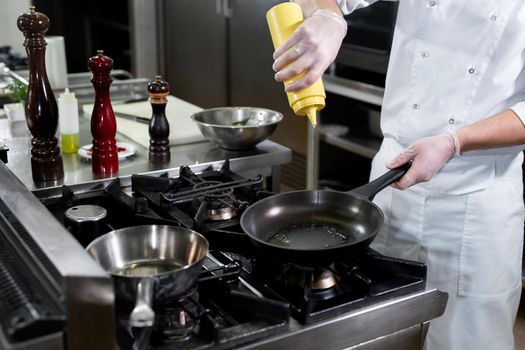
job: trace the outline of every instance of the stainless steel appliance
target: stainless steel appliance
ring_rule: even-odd
[[[239,225],[240,216],[249,205],[274,194],[265,190],[262,176],[242,177],[232,172],[227,161],[220,170],[208,170],[196,175],[189,167],[181,167],[176,178],[145,175],[132,175],[131,187],[123,185],[118,178],[103,188],[89,191],[76,191],[75,186],[64,187],[62,195],[40,199],[58,221],[62,221],[69,207],[84,204],[100,205],[108,211],[105,231],[142,224],[159,224],[178,225],[202,233],[210,243],[210,252],[207,256],[197,286],[177,299],[153,303],[156,316],[154,327],[145,329],[132,328],[126,321],[131,305],[117,307],[117,341],[122,348],[143,347],[170,349],[268,349],[300,347],[304,349],[337,349],[348,347],[359,349],[420,349],[430,320],[444,312],[446,294],[431,288],[425,284],[426,266],[420,263],[393,259],[368,250],[333,263],[328,269],[320,270],[290,263],[284,263],[259,253],[251,244]]]
[[[72,349],[111,349],[115,342],[114,301],[111,278],[83,251],[82,246],[51,216],[49,212],[0,161],[0,336],[0,349],[61,349],[65,347]]]
[[[380,1],[366,8],[360,9],[345,17],[348,24],[348,34],[344,40],[335,62],[344,76],[346,69],[353,70],[354,79],[358,80],[363,79],[367,80],[371,75],[370,73],[386,74],[396,18],[398,5],[398,1]]]
[[[348,34],[333,65],[324,76],[325,88],[327,92],[327,107],[321,112],[320,123],[317,133],[311,132],[309,136],[309,160],[311,165],[308,171],[308,184],[310,188],[331,188],[347,190],[368,180],[371,160],[379,148],[382,137],[379,120],[384,91],[385,81],[397,13],[398,1],[380,1],[368,7],[360,9],[347,16]],[[352,171],[341,171],[339,164],[342,157],[353,164]]]
[[[310,131],[308,140],[309,150],[309,164],[307,182],[309,188],[325,187],[347,190],[368,180],[371,160],[379,148],[382,136],[379,124],[379,116],[383,97],[385,81],[398,7],[398,1],[379,1],[368,7],[357,10],[345,17],[348,23],[348,34],[343,43],[334,63],[323,77],[327,94],[327,107],[321,112],[320,123],[317,133]],[[342,157],[353,164],[352,171],[341,171],[339,164]]]

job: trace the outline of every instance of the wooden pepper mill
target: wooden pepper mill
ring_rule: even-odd
[[[110,74],[113,67],[113,60],[109,57],[104,55],[102,50],[98,50],[96,56],[91,57],[88,61],[88,67],[92,73],[91,81],[95,90],[95,103],[91,118],[91,131],[93,139],[92,154],[92,168],[94,173],[105,176],[118,172],[119,167],[117,149],[115,137],[116,133],[116,121],[114,112],[110,101],[109,88],[112,81]]]
[[[148,91],[150,95],[150,101],[153,114],[149,126],[150,143],[149,150],[149,161],[155,163],[166,163],[170,161],[169,135],[170,131],[169,124],[165,114],[167,100],[167,96],[169,93],[169,84],[165,81],[161,80],[161,76],[157,75],[156,80],[148,84]]]
[[[28,12],[19,16],[16,24],[25,37],[24,45],[29,59],[29,84],[25,104],[26,121],[32,136],[31,162],[33,179],[37,182],[52,181],[62,178],[64,174],[63,165],[57,138],[55,136],[58,124],[58,110],[56,101],[46,73],[45,60],[46,43],[44,36],[50,25],[49,17],[36,11],[34,6],[30,6]]]

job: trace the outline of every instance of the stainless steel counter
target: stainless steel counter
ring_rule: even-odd
[[[125,186],[129,180],[131,175],[147,173],[151,175],[166,173],[172,177],[178,176],[179,166],[188,165],[197,173],[209,167],[219,169],[225,159],[229,159],[231,170],[246,176],[258,174],[268,177],[270,191],[279,191],[280,166],[291,161],[291,151],[287,148],[271,141],[267,140],[261,143],[251,150],[239,152],[222,150],[211,142],[202,142],[175,146],[171,148],[171,162],[163,165],[154,165],[148,161],[148,149],[117,133],[117,140],[133,144],[137,149],[136,154],[119,162],[119,172],[115,176],[104,178],[96,176],[92,171],[90,161],[83,159],[77,154],[63,154],[65,177],[56,182],[36,183],[32,180],[30,160],[31,136],[27,130],[24,122],[11,123],[6,119],[0,119],[0,141],[2,137],[9,148],[8,156],[9,160],[7,167],[19,178],[22,183],[38,197],[49,197],[60,194],[61,185],[78,185],[75,190],[87,191],[107,184],[113,178],[118,176]],[[80,117],[80,145],[91,144],[91,136],[88,119]]]
[[[313,350],[322,349],[326,350],[339,349],[399,349],[408,350],[421,348],[425,337],[429,321],[442,315],[448,298],[448,294],[436,289],[429,289],[373,305],[310,325],[303,325],[292,318],[287,332],[241,348],[242,349],[290,349]]]

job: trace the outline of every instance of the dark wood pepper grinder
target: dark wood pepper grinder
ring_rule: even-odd
[[[24,45],[28,56],[29,66],[29,84],[25,104],[26,121],[32,136],[31,162],[33,179],[37,182],[58,180],[64,176],[63,165],[57,138],[55,136],[58,124],[58,110],[56,101],[46,73],[45,60],[46,43],[44,36],[50,25],[49,17],[36,11],[34,6],[30,6],[28,12],[19,16],[16,24],[25,37]]]
[[[150,101],[152,108],[152,117],[149,126],[150,143],[149,150],[149,161],[155,163],[166,163],[170,161],[170,155],[169,138],[170,128],[165,113],[167,102],[167,96],[169,93],[169,84],[165,81],[161,80],[161,76],[157,75],[156,80],[148,84],[148,91],[150,95]]]
[[[110,101],[109,88],[112,81],[110,74],[113,67],[113,60],[109,57],[104,55],[102,50],[98,50],[96,56],[91,57],[88,61],[88,67],[92,73],[91,81],[95,90],[95,102],[91,120],[91,131],[93,139],[92,154],[92,168],[94,173],[105,176],[118,172],[119,167],[116,142],[115,138],[116,132],[116,121],[114,112]]]

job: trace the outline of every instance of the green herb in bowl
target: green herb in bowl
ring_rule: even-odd
[[[8,88],[10,92],[8,96],[12,99],[18,102],[24,102],[27,94],[27,86],[21,82],[17,80],[14,80],[9,86],[9,88]]]

